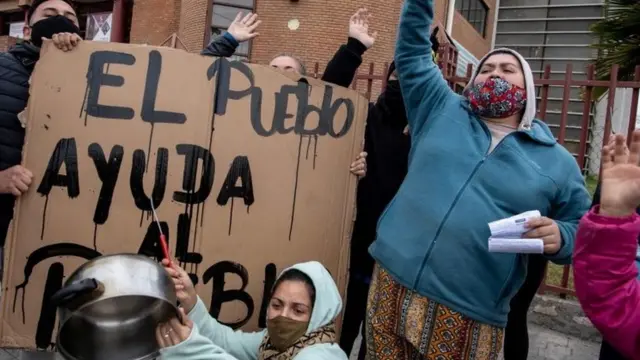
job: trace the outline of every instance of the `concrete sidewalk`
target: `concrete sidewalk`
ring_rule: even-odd
[[[575,337],[569,336],[534,325],[530,325],[530,343],[529,360],[597,360],[599,352],[599,344],[579,339]],[[35,353],[16,350],[10,350],[0,349],[0,360],[57,360],[62,358],[56,357],[50,353]],[[354,349],[359,349],[361,339],[357,338]],[[351,355],[352,360],[357,360],[357,352]]]
[[[583,340],[576,337],[568,336],[545,328],[529,325],[530,337],[529,360],[583,360],[598,359],[600,347],[600,344]]]

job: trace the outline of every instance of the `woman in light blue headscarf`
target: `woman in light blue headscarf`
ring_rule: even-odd
[[[334,322],[342,307],[342,301],[335,282],[323,265],[318,262],[310,262],[297,264],[283,271],[274,285],[267,311],[267,329],[257,332],[236,331],[220,323],[210,316],[205,305],[195,292],[195,289],[187,273],[176,265],[164,260],[164,264],[176,286],[176,291],[181,304],[182,320],[174,319],[158,327],[156,336],[161,348],[162,359],[169,360],[299,360],[346,360],[347,356],[337,344]]]

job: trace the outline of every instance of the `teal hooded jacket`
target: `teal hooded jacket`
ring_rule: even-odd
[[[491,137],[487,124],[470,111],[468,101],[451,90],[430,55],[429,31],[433,20],[433,0],[405,0],[400,21],[395,57],[398,75],[406,107],[412,143],[410,152],[408,173],[400,189],[379,220],[376,240],[370,247],[371,256],[403,286],[480,322],[501,327],[506,325],[510,301],[524,281],[528,257],[522,254],[488,253],[489,223],[530,210],[539,210],[542,215],[555,220],[561,233],[562,245],[558,253],[548,256],[550,260],[562,264],[570,264],[577,224],[590,207],[590,199],[580,170],[573,156],[556,141],[548,126],[536,119],[536,93],[531,69],[521,55],[509,49],[494,50],[511,53],[520,61],[524,74],[528,99],[518,130],[508,135],[490,153]]]
[[[161,359],[166,360],[254,360],[258,359],[260,344],[266,334],[266,330],[250,333],[232,329],[217,322],[208,312],[206,307],[199,297],[196,305],[188,315],[194,324],[190,337],[178,345],[161,350]],[[307,333],[314,331],[330,323],[336,319],[342,308],[341,296],[333,279],[324,266],[318,262],[313,261],[294,265],[290,268],[284,270],[281,274],[291,269],[297,269],[306,274],[312,281],[316,291],[316,298]],[[308,346],[298,353],[294,360],[348,360],[347,356],[337,344],[320,344]]]

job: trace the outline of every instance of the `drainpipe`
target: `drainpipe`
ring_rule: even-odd
[[[112,13],[112,22],[111,37],[110,41],[119,43],[124,42],[125,20],[125,5],[124,0],[114,0],[113,4]]]
[[[448,34],[452,34],[453,23],[455,11],[455,0],[449,0],[448,5],[446,23],[446,31]]]
[[[494,49],[496,40],[499,15],[500,0],[496,0],[494,11],[495,11],[494,19],[492,36],[491,45],[491,49]]]

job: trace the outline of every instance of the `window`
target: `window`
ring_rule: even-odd
[[[211,39],[212,39],[224,33],[240,11],[246,14],[254,11],[254,0],[214,0],[213,2],[211,31]],[[250,52],[251,41],[241,43],[237,49],[233,58],[236,60],[247,60]]]
[[[22,38],[22,31],[24,26],[25,16],[25,12],[20,10],[12,12],[6,12],[0,13],[0,21],[1,25],[0,30],[0,36],[12,36],[18,38]]]
[[[108,13],[112,13],[114,5],[112,1],[100,1],[102,2],[86,3],[76,3],[76,11],[80,28],[80,35],[83,39],[87,39],[87,34],[90,38],[92,34],[92,29],[87,29],[89,23],[88,19],[91,19],[91,14]],[[129,21],[131,12],[125,9],[125,21]],[[111,21],[106,24],[102,23],[110,28],[114,25]],[[129,37],[126,33],[124,37]]]
[[[488,12],[488,8],[484,1],[480,0],[457,0],[455,4],[456,8],[465,19],[484,37],[486,34],[486,29]]]

